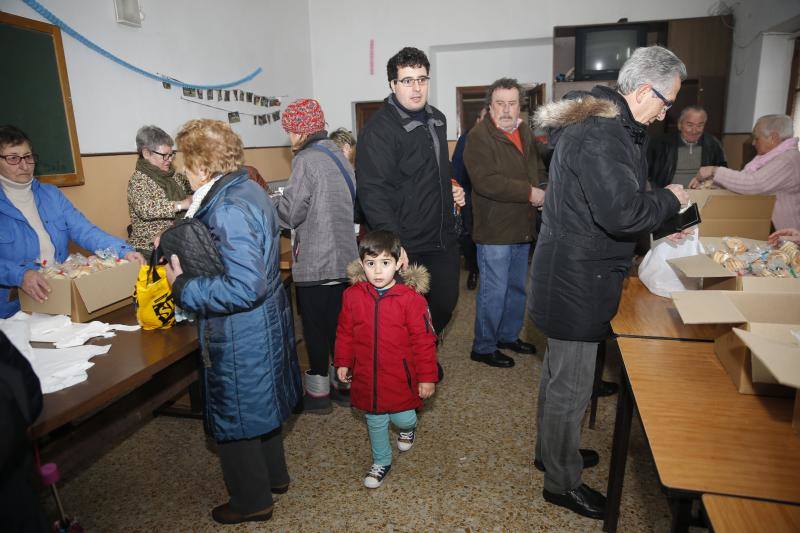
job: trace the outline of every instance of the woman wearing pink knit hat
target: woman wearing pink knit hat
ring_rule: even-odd
[[[309,413],[326,414],[332,412],[331,387],[333,383],[334,398],[348,405],[345,385],[336,381],[330,366],[335,343],[335,335],[343,291],[348,287],[346,268],[351,261],[358,259],[356,239],[353,229],[354,205],[356,194],[353,168],[338,146],[326,136],[324,113],[315,99],[301,99],[290,104],[282,113],[282,126],[289,136],[293,153],[292,172],[282,196],[277,196],[276,205],[282,226],[293,230],[293,261],[292,272],[308,353],[310,369],[304,375],[304,410]]]

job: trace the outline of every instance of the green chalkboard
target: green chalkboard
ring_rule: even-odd
[[[7,69],[0,84],[0,124],[12,124],[23,130],[32,141],[34,151],[38,156],[35,174],[43,181],[60,185],[77,185],[83,183],[83,175],[60,33],[56,26],[0,12],[0,47]]]

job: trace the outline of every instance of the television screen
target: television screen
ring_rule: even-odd
[[[575,80],[598,79],[614,79],[624,63],[631,55],[635,49],[646,44],[646,32],[641,26],[628,26],[624,27],[586,28],[579,28],[576,33],[576,69]]]

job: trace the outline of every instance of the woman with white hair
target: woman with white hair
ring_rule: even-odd
[[[701,167],[697,175],[690,184],[690,188],[697,188],[703,181],[712,180],[716,184],[736,193],[745,194],[775,194],[776,201],[773,213],[772,222],[776,230],[800,227],[800,151],[798,151],[798,138],[793,136],[792,122],[788,115],[764,115],[756,121],[752,134],[752,143],[758,155],[745,166],[742,171],[736,171],[728,168],[712,166]]]

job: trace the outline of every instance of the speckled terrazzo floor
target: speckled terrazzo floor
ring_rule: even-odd
[[[209,509],[228,500],[217,458],[206,442],[199,420],[156,418],[84,471],[61,485],[62,501],[70,514],[78,515],[89,532],[188,531],[602,531],[602,522],[587,519],[544,502],[541,495],[543,475],[533,468],[534,420],[541,356],[517,356],[514,369],[494,369],[469,360],[476,293],[465,289],[462,275],[462,290],[457,311],[439,355],[447,376],[420,416],[420,433],[413,449],[399,457],[396,449],[393,468],[382,488],[372,490],[362,487],[361,480],[371,462],[366,429],[362,418],[349,409],[338,407],[328,416],[302,415],[291,419],[285,427],[287,460],[293,480],[289,493],[277,497],[273,519],[267,523],[223,527],[212,522]],[[637,418],[634,419],[619,530],[634,532],[664,531],[669,529],[669,513]],[[582,446],[597,449],[601,455],[600,465],[584,472],[584,482],[605,493],[617,396],[600,400],[596,430],[584,429]],[[543,337],[528,323],[522,337],[535,342],[542,353]],[[616,379],[616,353],[611,349],[605,377]],[[49,498],[45,502],[51,513],[54,508]]]

